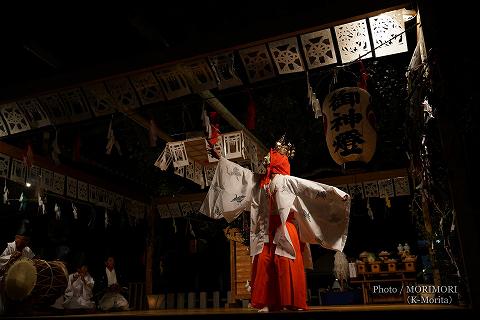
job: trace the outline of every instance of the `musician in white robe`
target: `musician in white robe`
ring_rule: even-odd
[[[14,241],[7,243],[7,246],[0,256],[0,314],[3,314],[5,312],[5,308],[4,275],[8,268],[17,260],[21,258],[25,258],[32,259],[35,255],[31,249],[28,245],[30,241],[31,230],[29,221],[25,219],[26,220],[22,220],[20,227],[17,232]]]
[[[77,272],[69,275],[68,284],[67,288],[65,292],[65,301],[63,305],[65,309],[95,309],[95,304],[93,300],[93,292],[94,280],[90,274],[88,273],[88,269],[86,265],[81,265],[77,270]]]

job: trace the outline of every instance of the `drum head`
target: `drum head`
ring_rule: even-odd
[[[33,262],[31,260],[24,259],[17,261],[9,268],[5,277],[5,286],[6,294],[10,299],[15,300],[22,300],[27,297],[31,293],[35,286],[37,279],[37,272]]]

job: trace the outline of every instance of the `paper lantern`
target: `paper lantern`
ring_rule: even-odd
[[[331,156],[336,163],[341,165],[350,162],[361,162],[368,163],[372,158],[375,152],[376,144],[375,118],[370,103],[371,98],[368,92],[358,87],[344,87],[331,92],[325,99],[323,104],[324,122],[324,127],[327,145]]]

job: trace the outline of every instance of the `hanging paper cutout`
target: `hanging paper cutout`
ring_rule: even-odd
[[[360,58],[364,59],[372,57],[370,42],[366,21],[365,19],[337,26],[334,28],[341,57],[342,63],[347,63]]]
[[[371,198],[367,197],[367,210],[368,214],[372,221],[374,218],[373,212],[370,205],[370,199]]]
[[[409,195],[411,194],[409,184],[408,177],[397,177],[393,179],[394,183],[395,193],[396,196],[402,196]]]
[[[88,103],[82,92],[80,88],[72,89],[60,92],[60,96],[65,105],[67,111],[70,115],[71,122],[76,122],[85,120],[91,118],[92,116]]]
[[[167,170],[168,166],[169,166],[173,159],[171,154],[169,145],[167,143],[167,145],[162,152],[154,164],[157,167],[164,171]],[[177,168],[179,167],[174,167]]]
[[[26,167],[24,162],[19,160],[15,159],[12,158],[11,163],[10,180],[23,184],[25,183],[26,175]]]
[[[224,150],[226,159],[245,158],[244,154],[243,141],[243,131],[239,131],[235,132],[222,134]]]
[[[174,174],[179,176],[184,177],[185,175],[185,166],[181,167],[174,168]]]
[[[27,99],[25,100],[21,100],[17,102],[17,104],[23,112],[32,128],[38,128],[52,124],[47,114],[37,99]]]
[[[181,211],[183,216],[187,216],[188,214],[192,212],[192,210],[191,206],[189,202],[181,202],[179,203],[180,211]]]
[[[78,195],[78,199],[85,201],[89,201],[89,190],[88,183],[82,182],[83,181],[78,181],[78,187],[77,191]]]
[[[243,84],[241,80],[238,76],[235,70],[235,65],[234,61],[235,55],[233,51],[225,53],[219,54],[209,58],[215,72],[217,78],[219,90],[223,90],[231,87],[238,86]]]
[[[179,142],[171,142],[167,143],[167,147],[168,146],[170,150],[170,154],[172,155],[173,159],[173,163],[174,167],[185,166],[189,164],[189,162],[186,151],[185,146],[183,141]]]
[[[88,85],[83,87],[83,90],[95,116],[101,116],[110,114],[115,112],[115,101],[113,97],[109,94],[103,82],[100,82]]]
[[[190,94],[190,90],[187,84],[187,82],[183,75],[175,66],[171,68],[166,68],[153,71],[156,77],[160,83],[167,98],[167,99],[171,100],[176,98]]]
[[[377,181],[365,181],[364,183],[365,197],[369,198],[374,197],[379,197],[379,194],[378,185]]]
[[[375,49],[375,56],[378,57],[400,53],[408,51],[406,35],[405,34],[405,26],[403,16],[403,9],[387,12],[374,17],[369,18],[370,27],[372,34],[373,45]]]
[[[274,69],[269,56],[266,46],[263,44],[261,45],[241,50],[239,52],[246,70],[249,81],[253,83],[258,81],[272,78],[275,76]]]
[[[72,177],[67,177],[67,187],[66,194],[68,197],[77,198],[77,179],[71,178]]]
[[[323,30],[317,31],[310,33],[301,35],[301,39],[306,58],[307,64],[309,69],[320,67],[332,64],[337,62],[337,59],[330,29],[325,29]]]
[[[42,174],[41,172],[42,178],[42,184],[45,189],[51,191],[53,190],[53,184],[54,174],[52,171],[42,168]]]
[[[138,101],[134,90],[129,82],[128,78],[119,78],[111,80],[106,82],[106,86],[107,86],[111,95],[115,101],[115,105],[121,109],[121,110],[126,111],[133,109],[138,108],[140,105]]]
[[[13,134],[25,131],[31,128],[26,117],[16,103],[8,103],[10,104],[0,105],[0,112],[3,117],[8,128],[9,134]]]
[[[7,129],[7,127],[3,119],[0,114],[0,137],[7,136],[9,133]]]
[[[299,72],[304,71],[303,63],[298,46],[296,36],[291,38],[285,39],[272,42],[269,43],[269,48],[276,65],[279,74],[285,74]]]
[[[64,195],[65,187],[65,175],[54,173],[53,178],[53,186],[52,191],[58,194],[63,195]]]
[[[189,83],[193,91],[198,93],[207,90],[213,89],[217,87],[217,83],[214,74],[210,68],[206,60],[200,59],[200,60],[184,63],[182,70],[184,74],[188,74]]]
[[[45,109],[49,117],[50,121],[57,125],[66,123],[70,121],[69,115],[66,110],[66,108],[60,98],[57,94],[51,94],[49,95],[40,96],[38,99],[40,103]]]
[[[4,154],[0,153],[0,177],[7,178],[8,176],[10,164],[10,157]]]
[[[206,166],[204,167],[205,175],[205,182],[206,186],[210,186],[211,183],[215,174],[216,169],[216,165],[212,165],[214,166]]]
[[[348,194],[349,194],[348,184],[347,186],[347,184],[343,184],[341,185],[337,185],[336,187],[341,190]]]
[[[144,105],[166,100],[162,90],[160,85],[155,78],[152,72],[145,72],[130,76],[130,80],[139,97],[141,101]]]
[[[382,198],[386,198],[393,197],[394,195],[394,188],[393,184],[392,179],[384,179],[378,181],[379,191],[379,196]]]
[[[357,198],[362,199],[364,198],[364,194],[363,185],[361,182],[359,183],[348,184],[348,187],[350,191],[350,194],[352,198]]]

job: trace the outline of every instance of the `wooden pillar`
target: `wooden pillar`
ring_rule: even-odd
[[[154,206],[150,206],[148,209],[147,218],[147,228],[148,228],[147,232],[146,255],[146,259],[145,264],[146,268],[145,277],[145,291],[147,295],[152,294],[153,290],[153,272],[152,268],[153,264],[153,258],[155,239],[155,224],[157,213]]]

